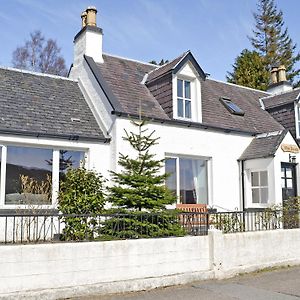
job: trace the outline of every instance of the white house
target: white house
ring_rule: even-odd
[[[13,70],[0,70],[0,103],[6,110],[0,112],[0,140],[2,145],[0,209],[14,209],[21,204],[17,189],[10,185],[25,169],[31,169],[29,175],[38,178],[40,172],[52,172],[53,190],[53,201],[42,207],[49,208],[54,207],[59,184],[60,164],[71,155],[74,168],[84,156],[86,166],[109,177],[108,170],[120,170],[117,162],[119,153],[132,154],[129,143],[123,140],[124,129],[133,130],[131,120],[141,116],[149,121],[148,126],[160,139],[154,150],[158,158],[165,158],[165,170],[172,174],[166,184],[178,195],[178,203],[191,204],[205,204],[218,210],[239,210],[263,208],[283,201],[283,195],[297,195],[299,149],[292,135],[267,112],[261,108],[259,99],[270,95],[269,93],[209,79],[189,50],[161,67],[160,66],[102,53],[103,31],[96,24],[96,9],[90,6],[82,15],[82,27],[74,39],[74,61],[68,79]],[[287,193],[287,189],[293,189],[293,193]]]

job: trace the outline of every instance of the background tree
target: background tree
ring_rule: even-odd
[[[300,54],[296,50],[296,44],[294,44],[288,33],[288,30],[284,23],[282,11],[277,9],[274,0],[259,0],[257,7],[257,12],[252,13],[256,23],[253,32],[253,36],[249,38],[255,50],[263,57],[267,71],[270,72],[272,65],[285,65],[287,72],[287,79],[293,82],[300,73],[300,69],[296,69],[295,65],[300,59]]]
[[[30,39],[26,41],[24,45],[16,48],[16,49],[13,53],[12,63],[14,67],[27,70],[51,74],[63,76],[67,76],[67,71],[64,58],[60,54],[60,49],[57,44],[55,40],[51,39],[45,40],[45,38],[40,31],[36,31],[30,34]]]
[[[149,62],[149,63],[161,66],[169,62],[169,60],[167,60],[161,59],[161,60],[158,64],[156,60],[153,60]]]
[[[270,76],[268,71],[266,70],[264,60],[256,51],[251,51],[244,49],[238,57],[237,57],[233,66],[233,71],[228,73],[227,77],[227,81],[232,83],[249,87],[261,90],[265,90],[267,89]]]

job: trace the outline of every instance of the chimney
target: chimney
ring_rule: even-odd
[[[97,9],[94,7],[89,7],[84,11],[82,12],[81,17],[81,22],[82,28],[77,34],[74,39],[74,59],[73,66],[75,67],[79,65],[83,60],[83,56],[85,55],[89,56],[93,58],[95,62],[99,63],[103,63],[102,50],[102,44],[103,32],[101,28],[97,27],[96,14],[97,16]]]
[[[268,92],[275,95],[279,94],[293,90],[292,84],[288,81],[287,82],[286,69],[284,65],[280,65],[279,67],[273,66],[271,70],[271,83],[267,90],[267,92]]]

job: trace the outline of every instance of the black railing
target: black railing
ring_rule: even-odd
[[[8,215],[0,215],[0,243],[35,243],[44,242],[77,241],[123,239],[153,238],[173,236],[194,235],[207,235],[208,229],[213,228],[219,229],[224,233],[229,233],[270,230],[282,229],[299,228],[299,210],[289,210],[288,212],[265,210],[260,211],[246,212],[233,211],[235,212],[225,212],[209,213],[187,212],[155,214],[147,213],[90,215],[69,215],[57,214],[27,213]]]

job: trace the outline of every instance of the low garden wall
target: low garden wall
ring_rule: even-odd
[[[210,230],[208,236],[204,236],[151,239],[129,240],[97,242],[67,243],[60,243],[28,245],[0,245],[0,298],[12,299],[27,297],[39,299],[52,299],[97,293],[110,293],[141,290],[177,284],[182,284],[196,280],[228,277],[238,273],[250,271],[265,267],[279,265],[296,264],[300,263],[300,229],[224,234],[217,230]]]

